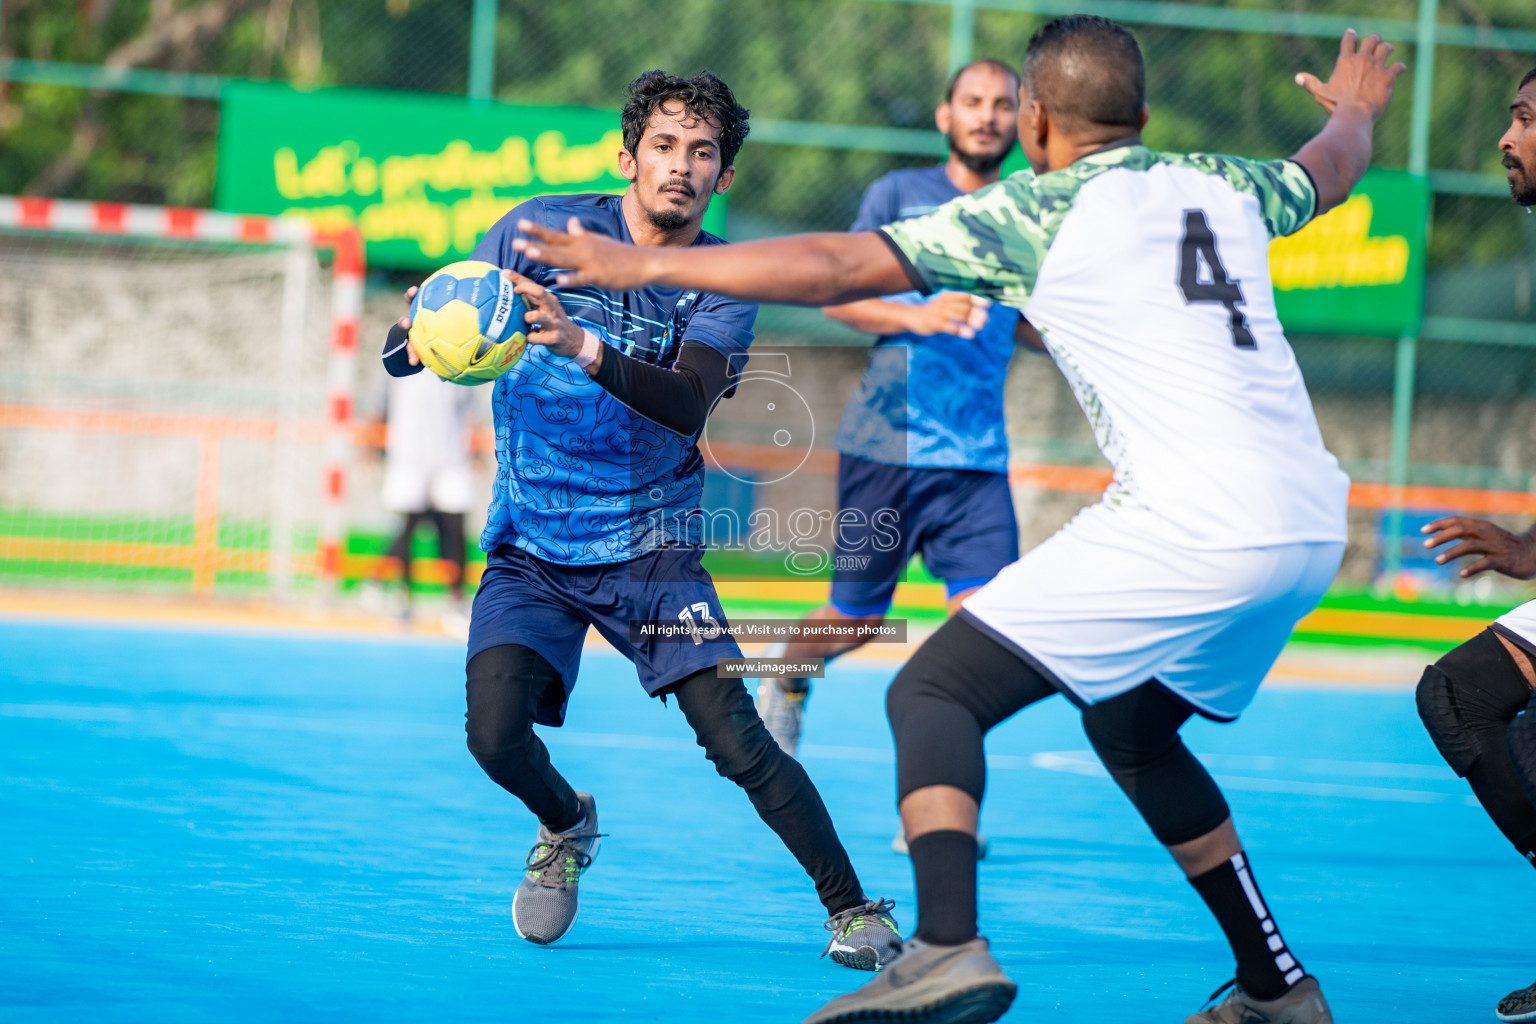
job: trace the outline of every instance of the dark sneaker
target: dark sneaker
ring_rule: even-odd
[[[990,954],[986,940],[979,937],[959,946],[934,946],[909,938],[899,957],[862,988],[833,1000],[806,1019],[803,1024],[896,1024],[984,1024],[999,1019],[1011,1005],[1017,990]]]
[[[542,946],[556,942],[569,932],[577,917],[579,879],[596,855],[601,837],[598,831],[595,801],[591,795],[578,792],[577,797],[585,813],[585,821],[571,832],[552,833],[541,824],[536,841],[526,860],[527,870],[514,896],[513,920],[518,936]]]
[[[1500,1021],[1511,1022],[1536,1021],[1536,983],[1529,987],[1512,992],[1499,1002],[1496,1009],[1496,1015]]]
[[[826,921],[824,927],[833,934],[822,954],[847,967],[869,971],[878,971],[897,957],[903,947],[897,924],[888,912],[894,907],[894,901],[883,899],[877,902],[872,901],[839,913]]]
[[[1187,1018],[1184,1024],[1334,1024],[1331,1012],[1316,980],[1310,976],[1306,976],[1274,1000],[1260,1000],[1248,994],[1233,980],[1217,990],[1206,1002],[1211,1003],[1224,992],[1231,991],[1222,1002]]]
[[[764,678],[758,689],[757,710],[772,737],[785,753],[795,756],[801,732],[801,724],[809,691],[809,679],[782,680],[774,678]],[[783,685],[784,681],[791,683],[794,688],[787,692]]]

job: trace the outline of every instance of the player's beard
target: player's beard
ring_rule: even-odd
[[[955,134],[951,132],[948,136],[949,150],[971,172],[984,177],[990,176],[998,170],[1012,149],[1016,140],[1014,136],[1005,136],[1006,144],[1000,146],[998,152],[967,152],[961,145]]]
[[[665,231],[676,231],[690,223],[687,214],[674,208],[664,208],[658,210],[646,209],[647,218],[655,228]]]
[[[669,204],[659,208],[645,210],[647,218],[655,228],[665,231],[676,231],[686,226],[690,222],[689,211],[681,210],[673,205]],[[662,196],[672,195],[664,190],[670,187],[679,185],[687,190],[689,200],[695,198],[697,194],[689,182],[681,180],[671,180],[659,190]]]
[[[1512,198],[1517,204],[1528,207],[1536,206],[1536,181],[1533,181],[1523,161],[1511,154],[1507,154],[1503,161],[1505,167],[1515,172],[1509,180],[1509,186]]]

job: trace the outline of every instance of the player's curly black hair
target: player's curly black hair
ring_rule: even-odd
[[[657,70],[643,73],[628,85],[628,99],[621,118],[624,148],[634,154],[656,108],[670,100],[680,100],[689,114],[703,119],[720,130],[719,143],[722,169],[731,166],[749,131],[749,111],[737,103],[729,87],[717,76],[705,69],[689,80]]]
[[[1134,36],[1120,24],[1095,15],[1071,15],[1053,19],[1035,32],[1028,45],[1021,76],[1029,96],[1047,106],[1064,129],[1073,132],[1103,127],[1138,129],[1145,100],[1145,73],[1142,55]]]
[[[1536,68],[1527,72],[1521,80],[1517,88],[1517,92],[1533,81],[1536,81]]]

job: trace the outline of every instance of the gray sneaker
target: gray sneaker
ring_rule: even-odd
[[[1211,1003],[1225,991],[1232,990],[1222,1002],[1187,1018],[1184,1024],[1333,1024],[1333,1017],[1317,981],[1309,975],[1304,977],[1279,997],[1272,1000],[1260,1000],[1246,993],[1234,980],[1216,991],[1206,1002]]]
[[[775,678],[764,678],[758,689],[757,710],[773,739],[790,757],[795,755],[801,732],[801,723],[810,686],[809,679],[782,680]],[[790,682],[793,687],[802,687],[786,691],[783,682]]]
[[[907,940],[899,957],[870,982],[855,991],[835,999],[804,1020],[804,1024],[885,1024],[984,1024],[999,1019],[1010,1006],[1018,989],[989,954],[987,941],[979,937],[959,946],[931,946],[916,939]]]
[[[823,926],[833,934],[822,954],[844,966],[865,971],[878,971],[897,957],[903,947],[896,922],[888,913],[895,906],[894,901],[883,899],[846,910],[828,919]]]
[[[575,831],[552,833],[541,824],[537,839],[526,860],[527,870],[514,896],[513,922],[519,936],[535,944],[548,945],[564,937],[575,923],[578,907],[578,886],[581,875],[596,856],[601,836],[598,831],[595,801],[591,795],[578,792],[576,796],[585,813],[585,820]]]
[[[1513,1022],[1536,1021],[1536,983],[1532,986],[1512,992],[1499,1002],[1496,1009],[1496,1015],[1500,1021]]]

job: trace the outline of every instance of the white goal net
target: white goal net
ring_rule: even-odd
[[[350,425],[350,366],[336,366],[334,311],[339,307],[331,271],[320,266],[305,228],[264,219],[149,208],[0,200],[0,585],[99,586],[120,589],[288,595],[334,576],[339,556],[338,510],[346,470],[345,431]]]

